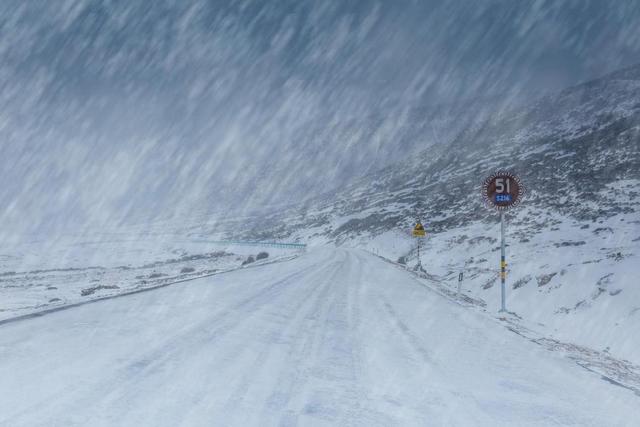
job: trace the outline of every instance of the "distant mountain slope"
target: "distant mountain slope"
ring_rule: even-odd
[[[301,210],[280,212],[260,223],[260,230],[250,230],[252,235],[277,236],[297,235],[296,230],[311,229],[332,240],[341,241],[364,233],[373,235],[398,227],[407,227],[417,216],[428,221],[432,231],[441,231],[486,217],[490,214],[481,206],[479,186],[485,176],[495,169],[510,169],[519,173],[529,190],[525,204],[527,208],[567,215],[579,220],[596,220],[622,213],[636,212],[639,202],[637,192],[626,186],[627,196],[605,190],[609,184],[628,179],[631,187],[640,177],[640,65],[566,90],[554,96],[544,98],[530,106],[514,112],[495,115],[481,125],[469,127],[449,145],[440,149],[432,147],[413,158],[370,175],[335,194],[330,194],[306,204]],[[344,222],[339,219],[355,214],[359,217]]]

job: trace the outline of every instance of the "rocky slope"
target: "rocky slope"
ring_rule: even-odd
[[[407,228],[417,216],[428,222],[432,232],[439,232],[491,216],[482,206],[479,187],[484,177],[496,169],[509,169],[518,173],[529,190],[525,206],[538,211],[536,215],[515,215],[518,221],[524,222],[556,213],[580,221],[596,221],[619,214],[636,212],[638,204],[637,183],[640,177],[640,66],[621,71],[591,82],[568,89],[555,96],[545,98],[526,108],[513,112],[497,115],[480,125],[467,129],[446,147],[429,149],[415,157],[371,175],[337,192],[332,192],[301,207],[278,213],[260,222],[260,226],[248,231],[253,235],[277,237],[310,235],[296,230],[314,230],[316,235],[340,242],[361,234],[375,235],[396,228]],[[628,184],[616,191],[608,191],[607,186],[624,181]],[[528,230],[534,233],[541,227],[531,226]]]

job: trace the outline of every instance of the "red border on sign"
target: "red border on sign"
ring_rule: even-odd
[[[482,186],[482,196],[485,204],[490,207],[499,210],[507,210],[519,204],[523,196],[526,192],[526,188],[522,183],[520,179],[516,174],[509,171],[501,170],[495,172],[485,179]],[[496,205],[494,201],[488,196],[489,187],[492,181],[498,177],[507,177],[513,179],[518,184],[519,190],[518,195],[512,203],[508,205]]]

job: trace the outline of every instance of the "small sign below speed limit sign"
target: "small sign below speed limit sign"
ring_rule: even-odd
[[[524,193],[524,188],[519,178],[515,175],[509,172],[500,171],[493,174],[486,179],[483,185],[483,195],[485,202],[499,210],[503,210],[511,208],[519,203]]]

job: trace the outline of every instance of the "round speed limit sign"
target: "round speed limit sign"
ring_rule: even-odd
[[[519,203],[524,193],[524,188],[518,176],[509,172],[501,171],[493,174],[484,181],[483,188],[483,195],[485,202],[499,210],[503,210],[511,208]]]

